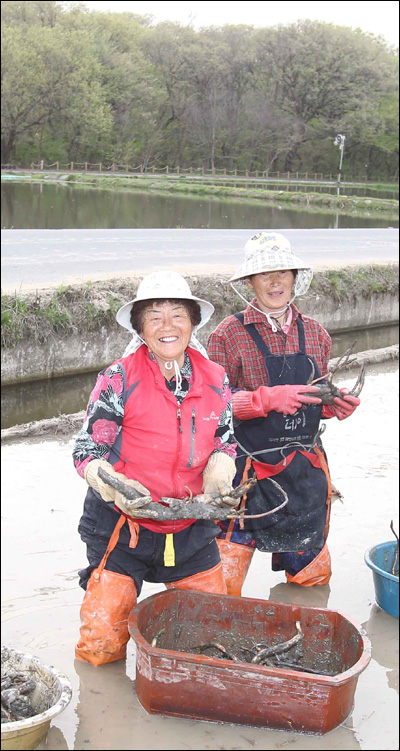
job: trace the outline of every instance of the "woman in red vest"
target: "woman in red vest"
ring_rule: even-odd
[[[80,584],[86,591],[81,610],[81,636],[75,653],[79,659],[98,665],[124,658],[129,637],[127,619],[145,580],[173,587],[196,589],[208,592],[227,593],[216,538],[219,528],[213,521],[197,520],[158,521],[133,518],[126,505],[126,498],[98,477],[99,466],[157,503],[162,497],[184,498],[191,494],[219,492],[223,496],[232,489],[236,455],[232,424],[231,394],[227,377],[222,367],[210,361],[195,334],[209,319],[214,309],[211,303],[193,296],[185,279],[175,272],[155,272],[145,277],[139,286],[136,297],[117,312],[117,321],[132,333],[133,337],[122,358],[100,373],[90,397],[83,427],[77,438],[73,454],[76,469],[89,485],[79,529],[82,540],[86,543],[89,566],[80,572]]]

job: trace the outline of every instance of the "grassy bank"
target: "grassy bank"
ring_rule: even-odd
[[[234,201],[250,204],[264,204],[310,212],[329,213],[374,218],[382,217],[398,219],[399,201],[394,199],[371,198],[358,196],[334,195],[326,193],[278,190],[269,190],[264,186],[249,188],[236,187],[175,176],[155,178],[149,175],[141,176],[104,175],[68,173],[26,174],[27,180],[45,182],[54,181],[78,187],[98,187],[104,189],[138,190],[156,194],[175,194],[188,197],[203,197]]]
[[[119,307],[134,296],[138,281],[117,278],[104,282],[93,282],[71,286],[61,286],[54,290],[42,290],[21,295],[1,295],[2,347],[11,349],[21,340],[32,340],[42,344],[50,338],[63,338],[75,333],[99,332],[103,327],[116,326],[115,315]],[[398,264],[380,265],[369,264],[316,272],[309,292],[302,300],[319,296],[331,297],[338,302],[349,299],[370,298],[374,295],[387,292],[392,295],[398,294]],[[215,274],[212,276],[187,277],[193,294],[211,301],[216,309],[215,320],[238,310],[238,303],[224,277]]]

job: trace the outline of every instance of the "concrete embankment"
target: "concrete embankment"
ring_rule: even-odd
[[[110,281],[41,291],[19,298],[3,296],[3,342],[1,364],[1,373],[3,385],[77,374],[99,370],[119,358],[129,341],[129,333],[118,326],[115,320],[115,312],[121,304],[132,298],[133,289],[132,280],[115,279]],[[317,272],[308,294],[295,300],[302,312],[318,320],[331,334],[398,323],[399,317],[398,288],[398,264],[348,267]],[[187,278],[194,294],[211,301],[215,307],[215,313],[211,320],[199,333],[199,339],[205,344],[210,333],[223,318],[244,306],[226,283],[226,277],[214,274]],[[245,286],[240,290],[245,294]]]

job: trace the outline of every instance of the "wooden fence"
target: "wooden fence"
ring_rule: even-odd
[[[217,169],[208,169],[204,167],[193,167],[183,168],[179,166],[169,166],[159,167],[155,165],[147,166],[140,164],[134,167],[128,164],[106,163],[73,162],[63,163],[59,161],[49,164],[41,160],[38,164],[31,163],[29,169],[34,170],[46,170],[77,172],[89,172],[103,174],[116,174],[127,175],[134,174],[138,175],[199,176],[216,178],[243,179],[290,181],[322,181],[337,182],[337,173],[326,174],[315,172],[294,172],[263,170],[229,170],[225,168]],[[340,181],[381,182],[388,184],[388,179],[379,177],[369,178],[365,175],[361,176],[348,176],[342,173]],[[14,167],[10,165],[1,165],[2,169],[7,168],[24,169],[21,167]],[[398,179],[392,183],[398,186]]]

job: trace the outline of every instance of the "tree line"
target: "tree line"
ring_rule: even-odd
[[[233,170],[336,173],[339,161],[339,148],[332,143],[337,133],[346,134],[344,173],[391,180],[398,179],[398,53],[380,37],[337,25],[305,20],[292,24],[261,28],[244,25],[211,26],[198,30],[174,22],[154,23],[151,17],[125,13],[92,12],[79,3],[48,0],[17,2],[2,1],[2,86],[1,153],[2,164],[26,165],[40,161],[140,164],[147,170],[154,165],[189,166]]]

